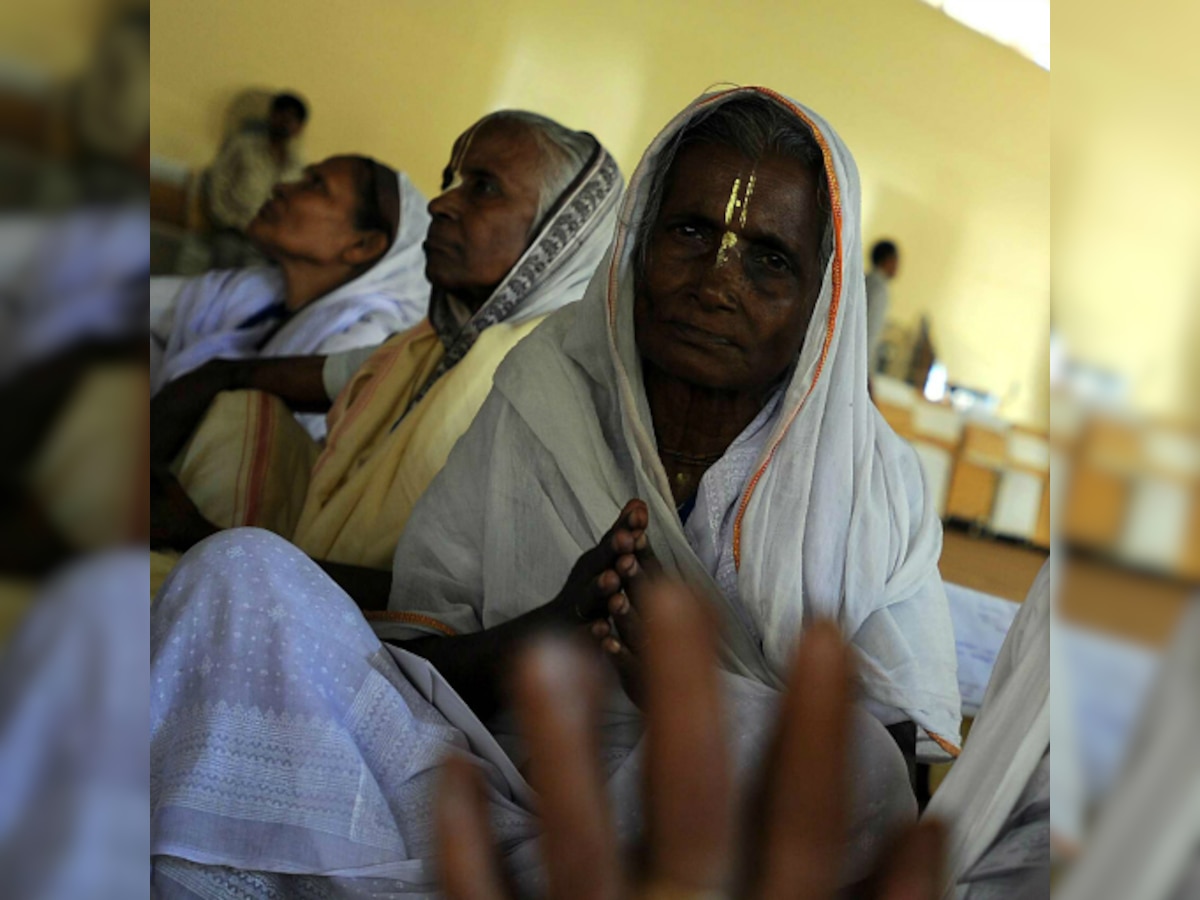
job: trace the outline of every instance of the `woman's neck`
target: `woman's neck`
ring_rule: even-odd
[[[672,376],[643,360],[643,379],[660,454],[666,460],[669,455],[682,455],[692,459],[718,459],[759,413],[770,393],[770,389],[760,392],[721,391],[705,388]]]
[[[305,260],[281,260],[280,264],[285,284],[285,304],[288,311],[294,313],[349,281],[358,274],[352,267],[341,265],[333,266],[315,265]]]

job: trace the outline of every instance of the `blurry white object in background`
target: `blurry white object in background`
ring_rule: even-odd
[[[1073,703],[1072,714],[1078,741],[1081,768],[1088,795],[1093,803],[1110,791],[1124,761],[1137,720],[1159,665],[1159,656],[1154,650],[1090,629],[1060,621],[1054,651],[1060,655],[1070,681]]]
[[[928,4],[941,10],[964,25],[1004,45],[1012,48],[1044,69],[1050,70],[1051,45],[1050,30],[1050,0],[923,0]]]
[[[1042,495],[1048,488],[1050,457],[1050,443],[1041,436],[1010,428],[1005,434],[1006,466],[1001,472],[989,524],[990,530],[999,535],[1032,541],[1036,533],[1042,504]]]
[[[1190,486],[1172,479],[1147,475],[1137,475],[1134,480],[1117,549],[1118,556],[1127,563],[1167,573],[1175,571],[1183,560],[1192,516],[1194,493]]]
[[[1001,471],[989,521],[989,529],[997,535],[1031,541],[1036,531],[1045,479],[1031,472],[1013,468],[1007,468]]]
[[[924,387],[923,393],[927,400],[934,403],[939,403],[946,397],[948,374],[947,369],[944,363],[936,361],[930,367]]]
[[[146,895],[149,878],[149,744],[145,734],[149,699],[149,573],[146,550],[116,550],[74,562],[46,584],[0,659],[0,867],[6,897],[52,900],[81,897],[116,900]]]
[[[946,449],[938,445],[916,439],[911,444],[919,459],[926,481],[929,486],[934,508],[939,518],[945,518],[950,479],[952,475],[954,462],[952,454]]]
[[[1048,471],[1050,466],[1050,446],[1048,441],[1039,435],[1014,429],[1006,433],[1006,448],[1008,461],[1012,464],[1039,471]]]
[[[952,445],[957,445],[962,436],[963,424],[961,416],[952,408],[931,403],[918,401],[913,408],[912,426],[914,433],[919,437],[928,437]]]
[[[1200,687],[1200,605],[1193,604],[1163,661],[1162,669],[1144,711],[1130,731],[1135,737],[1116,787],[1105,802],[1082,855],[1055,893],[1060,900],[1154,900],[1192,897],[1200,848],[1200,729],[1200,705],[1195,701]]]

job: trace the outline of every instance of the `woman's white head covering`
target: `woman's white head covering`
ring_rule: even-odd
[[[663,563],[725,606],[724,657],[732,671],[780,687],[801,627],[815,616],[834,618],[853,643],[866,701],[885,722],[911,719],[956,752],[960,719],[955,650],[948,607],[938,570],[942,532],[915,454],[884,422],[867,395],[865,293],[860,236],[858,175],[849,152],[831,127],[813,112],[766,88],[740,88],[702,96],[675,118],[651,144],[630,182],[613,244],[581,301],[557,313],[513,351],[497,373],[493,393],[416,509],[396,552],[391,609],[420,611],[457,631],[489,627],[545,602],[557,593],[579,554],[597,543],[630,497],[641,497],[650,505],[650,543]],[[756,94],[777,103],[811,130],[823,154],[832,205],[833,251],[806,338],[768,441],[737,502],[729,537],[738,566],[738,599],[723,596],[685,536],[657,449],[633,330],[635,240],[654,173],[672,139],[711,106]],[[760,645],[731,606],[739,601],[764,639]]]
[[[284,302],[285,292],[283,277],[276,267],[213,271],[184,281],[176,298],[174,318],[160,368],[154,374],[153,390],[213,359],[319,354],[327,342],[368,321],[359,346],[379,343],[389,335],[413,326],[424,316],[431,290],[424,274],[425,257],[422,245],[430,220],[425,198],[404,173],[396,172],[400,203],[396,236],[382,257],[368,270],[302,308],[279,326],[277,318],[246,326],[257,315]]]
[[[397,172],[400,213],[396,236],[382,258],[365,272],[306,307],[290,319],[264,346],[264,355],[278,356],[314,353],[321,335],[341,332],[369,313],[388,335],[402,331],[421,321],[428,304],[430,286],[424,274],[425,257],[422,245],[431,220],[424,195],[403,172]]]

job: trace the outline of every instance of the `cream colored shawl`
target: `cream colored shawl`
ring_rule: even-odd
[[[866,310],[860,234],[858,175],[851,155],[836,133],[817,114],[765,88],[742,88],[703,96],[678,115],[651,144],[631,181],[613,245],[581,301],[555,314],[508,356],[478,417],[414,511],[395,553],[390,625],[377,629],[386,636],[477,631],[517,616],[555,597],[580,553],[595,545],[630,497],[642,497],[650,507],[649,540],[664,565],[701,589],[724,611],[724,661],[731,670],[778,688],[802,626],[816,616],[835,618],[857,651],[859,675],[868,705],[887,721],[911,718],[956,752],[960,718],[952,628],[938,566],[942,532],[914,452],[886,426],[867,395]],[[731,536],[740,598],[724,597],[687,541],[656,448],[633,331],[633,241],[663,147],[703,108],[749,93],[759,93],[782,105],[812,130],[823,152],[833,206],[835,246],[804,345],[764,450],[741,493]],[[740,601],[763,641],[757,642],[732,605]]]

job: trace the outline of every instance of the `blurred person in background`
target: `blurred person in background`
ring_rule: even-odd
[[[871,252],[871,268],[866,277],[868,361],[868,374],[874,376],[879,366],[878,352],[882,336],[886,326],[889,303],[889,282],[896,277],[899,267],[899,252],[896,244],[890,240],[880,240],[873,245]]]
[[[215,268],[231,268],[260,260],[252,241],[244,233],[278,182],[295,180],[301,176],[302,165],[297,146],[309,115],[306,103],[293,93],[279,93],[272,99],[266,122],[249,124],[229,138],[203,176],[202,187],[205,211],[215,231],[212,237],[212,263]]]
[[[363,156],[335,156],[307,168],[302,179],[276,185],[246,228],[246,235],[276,265],[214,271],[187,279],[169,278],[151,280],[152,301],[162,310],[152,320],[153,388],[156,394],[165,384],[215,358],[291,357],[373,346],[419,322],[425,312],[429,292],[422,246],[430,219],[423,196],[405,174]],[[304,420],[315,438],[324,437],[323,416]],[[160,283],[169,296],[156,297]]]

